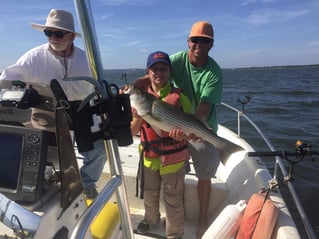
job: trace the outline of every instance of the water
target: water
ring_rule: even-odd
[[[293,151],[296,140],[300,140],[312,146],[314,151],[319,151],[319,65],[313,66],[276,67],[254,68],[224,69],[224,82],[223,101],[231,105],[240,110],[242,107],[237,98],[244,99],[246,95],[251,97],[249,103],[245,105],[245,112],[248,117],[253,120],[256,124],[268,138],[276,150],[283,149],[289,151]],[[313,160],[307,158],[294,166],[292,175],[297,193],[303,205],[307,216],[318,238],[319,238],[319,205],[317,202],[319,198],[319,156],[313,156]],[[145,69],[124,69],[122,70],[110,70],[106,71],[106,77],[107,81],[120,85],[124,84],[122,73],[126,72],[126,79],[128,83],[132,82],[139,77],[145,74]],[[237,120],[237,116],[225,111],[220,108],[218,112],[218,117],[220,122],[236,131]],[[242,136],[247,138],[257,151],[266,149],[263,143],[257,139],[257,135],[250,130],[242,131]],[[265,163],[272,173],[274,166],[274,162],[272,158],[264,158]],[[284,195],[288,195],[284,187]]]

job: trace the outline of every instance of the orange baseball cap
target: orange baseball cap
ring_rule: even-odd
[[[214,34],[212,25],[209,23],[204,21],[200,21],[195,23],[194,23],[191,30],[189,37],[206,37],[212,39],[214,38]]]

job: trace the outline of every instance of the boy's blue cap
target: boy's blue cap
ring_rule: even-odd
[[[171,62],[168,54],[164,52],[160,51],[156,51],[152,53],[148,56],[147,65],[147,69],[148,69],[153,65],[158,62],[163,62],[167,64],[171,67]]]

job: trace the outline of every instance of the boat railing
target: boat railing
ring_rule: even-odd
[[[96,217],[99,213],[100,211],[112,197],[116,189],[121,185],[122,181],[122,177],[118,175],[114,175],[110,180],[87,210],[85,211],[79,220],[74,229],[72,232],[70,239],[74,239],[85,238],[86,233],[92,222]]]
[[[304,210],[301,202],[297,194],[294,186],[291,181],[287,180],[289,181],[286,182],[294,203],[301,218],[303,223],[304,229],[309,239],[315,239],[317,238],[307,217]],[[241,124],[242,118],[243,118],[256,130],[267,146],[270,150],[270,151],[275,152],[275,150],[272,144],[259,128],[244,112],[244,106],[241,111],[231,106],[226,103],[222,102],[221,105],[237,113],[237,131],[238,137],[241,137]],[[273,176],[273,181],[277,181],[277,178],[278,170],[280,170],[284,178],[288,178],[288,176],[289,176],[283,161],[281,157],[279,156],[275,156],[275,164]]]
[[[106,143],[109,143],[109,150],[107,150],[109,160],[111,176],[107,183],[89,207],[85,211],[81,216],[74,228],[70,237],[70,239],[84,239],[91,225],[94,220],[105,206],[110,200],[114,194],[115,194],[120,215],[121,225],[121,229],[123,234],[123,238],[128,238],[126,239],[134,238],[134,235],[130,219],[128,201],[126,193],[123,174],[121,166],[121,162],[118,149],[117,140],[110,140]]]

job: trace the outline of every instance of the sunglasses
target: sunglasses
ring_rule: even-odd
[[[55,37],[60,39],[64,37],[64,35],[69,34],[67,33],[71,33],[71,32],[55,31],[50,30],[46,29],[45,28],[44,33],[47,37],[52,37],[54,35]]]
[[[200,44],[198,43],[203,44],[208,44],[212,42],[212,39],[211,39],[204,37],[192,37],[191,36],[190,41],[195,44]]]

